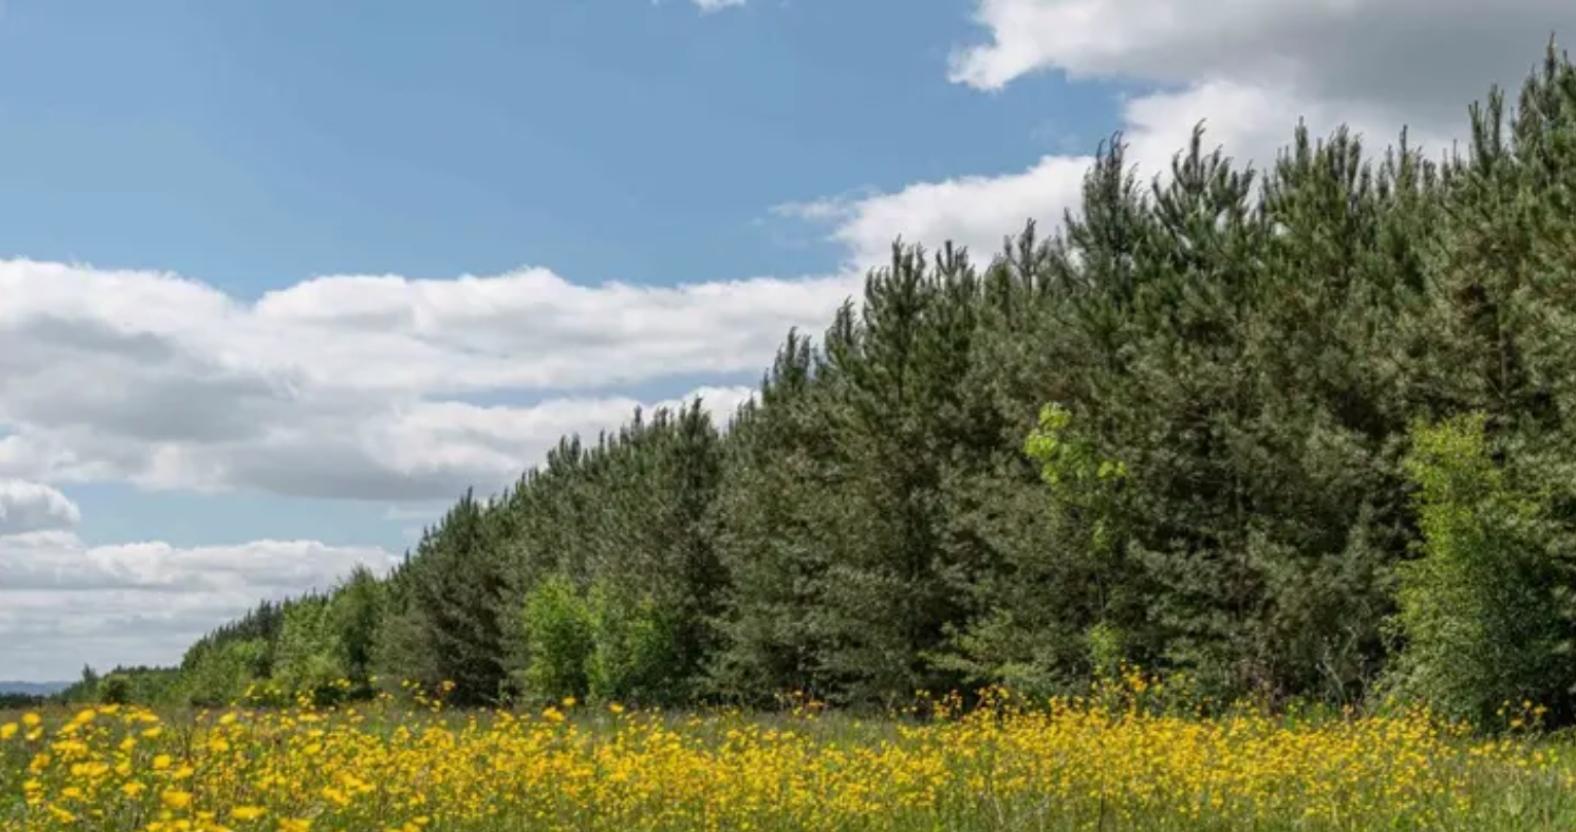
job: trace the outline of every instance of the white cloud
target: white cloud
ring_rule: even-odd
[[[1026,218],[1059,219],[1063,209],[1071,204],[1092,158],[1047,156],[1027,171],[999,176],[972,176],[915,184],[893,193],[870,196],[848,201],[821,201],[798,207],[797,212],[808,219],[836,219],[835,238],[846,246],[855,264],[876,265],[888,257],[893,240],[898,238],[935,247],[948,240],[967,247],[977,256],[987,258],[999,251],[1005,237],[1022,229]]]
[[[1248,82],[1334,100],[1370,100],[1392,104],[1431,118],[1455,118],[1465,105],[1462,97],[1480,93],[1490,82],[1519,82],[1552,32],[1571,30],[1576,22],[1576,7],[1565,0],[1312,0],[1219,0],[1205,4],[1180,0],[979,0],[974,17],[988,32],[988,41],[959,50],[953,57],[952,79],[983,89],[997,89],[1033,71],[1061,70],[1073,77],[1118,78],[1172,85],[1224,80]]]
[[[410,500],[451,495],[471,484],[487,492],[517,475],[563,434],[614,427],[641,402],[601,392],[616,385],[676,378],[721,378],[758,373],[790,327],[817,328],[859,284],[849,276],[788,280],[767,278],[665,287],[577,286],[544,269],[453,280],[412,280],[395,276],[336,276],[311,279],[245,304],[201,283],[169,275],[17,260],[0,263],[0,426],[0,475],[48,482],[129,481],[151,488],[249,488],[294,495]],[[476,404],[488,400],[536,399],[531,404]],[[730,409],[739,392],[727,391],[718,400]]]
[[[80,519],[79,508],[60,491],[42,484],[15,479],[0,479],[0,536],[50,530],[67,529],[76,525]]]
[[[564,435],[616,428],[638,407],[673,406],[698,396],[721,424],[752,389],[704,384],[677,398],[656,402],[609,391],[629,382],[660,389],[664,379],[722,378],[759,373],[790,326],[819,326],[858,283],[847,276],[789,281],[768,278],[661,288],[574,285],[540,268],[487,278],[423,281],[392,277],[319,277],[246,302],[177,275],[20,261],[0,261],[0,678],[69,678],[82,665],[172,663],[194,639],[260,601],[329,586],[357,563],[383,570],[392,560],[382,547],[333,547],[312,541],[266,540],[227,546],[179,547],[159,542],[90,546],[73,533],[81,512],[54,484],[123,480],[159,489],[249,489],[292,495],[378,499],[430,509],[431,520],[466,486],[488,494],[518,476]]]
[[[0,537],[0,677],[30,679],[70,679],[85,662],[102,669],[118,664],[167,664],[177,661],[186,647],[204,633],[266,598],[275,600],[329,587],[358,564],[383,572],[395,563],[389,552],[373,547],[334,547],[311,541],[257,541],[239,545],[180,548],[157,542],[90,547],[68,531],[48,531]]]
[[[1438,155],[1463,131],[1466,105],[1495,82],[1518,84],[1539,57],[1551,31],[1576,31],[1576,5],[1564,0],[1514,0],[1493,4],[1472,0],[1228,0],[1200,3],[1179,0],[979,0],[975,15],[990,39],[954,53],[951,79],[984,90],[997,90],[1030,73],[1059,70],[1073,79],[1106,78],[1151,88],[1123,100],[1121,129],[1133,164],[1144,177],[1161,173],[1201,120],[1206,126],[1206,142],[1262,169],[1272,162],[1300,119],[1318,136],[1346,124],[1375,149],[1391,145],[1406,126],[1413,145]],[[895,191],[785,206],[785,213],[832,224],[855,266],[879,264],[896,236],[933,247],[950,238],[985,258],[998,253],[1003,235],[1014,233],[1031,217],[1052,228],[1077,202],[1087,155],[1046,155],[1024,171],[915,183]]]
[[[1460,133],[1467,105],[1495,83],[1516,87],[1539,61],[1551,33],[1576,31],[1576,5],[1563,0],[1241,0],[1198,3],[1177,0],[978,0],[975,18],[988,32],[989,40],[954,53],[951,79],[985,90],[999,89],[1026,74],[1053,69],[1074,78],[1103,78],[1157,85],[1169,91],[1151,98],[1199,99],[1216,90],[1236,90],[1239,99],[1228,110],[1242,126],[1250,121],[1272,133],[1262,141],[1243,143],[1259,159],[1285,139],[1295,118],[1305,117],[1318,129],[1346,122],[1378,132],[1369,139],[1388,143],[1404,125],[1432,139]],[[1196,119],[1195,110],[1177,115]]]
[[[543,268],[524,269],[495,277],[464,276],[454,280],[416,280],[395,276],[333,276],[314,278],[265,295],[254,304],[243,304],[206,285],[162,273],[112,271],[53,263],[0,260],[0,331],[40,342],[23,354],[0,357],[10,367],[61,354],[94,354],[103,364],[151,361],[206,391],[220,387],[225,401],[316,387],[398,393],[456,393],[512,388],[555,389],[608,385],[670,374],[754,370],[790,325],[822,321],[828,309],[855,286],[845,276],[791,280],[761,278],[659,287],[613,283],[576,285]],[[138,392],[125,386],[102,394],[117,408]],[[73,387],[74,379],[54,374],[53,389]]]
[[[740,7],[745,6],[746,0],[692,0],[695,6],[700,9],[702,13],[710,13],[729,8]]]

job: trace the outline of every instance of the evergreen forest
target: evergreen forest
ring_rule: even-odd
[[[997,684],[1037,695],[1077,693],[1130,667],[1161,675],[1199,701],[1370,707],[1399,697],[1477,723],[1492,723],[1505,701],[1543,703],[1552,722],[1576,721],[1576,67],[1553,48],[1516,95],[1495,91],[1469,110],[1458,147],[1417,149],[1403,136],[1317,135],[1291,124],[1280,156],[1251,167],[1214,148],[1202,127],[1160,176],[1141,175],[1114,136],[1085,177],[1080,204],[1059,225],[1010,229],[999,253],[898,244],[820,332],[787,332],[752,401],[719,424],[699,402],[640,414],[600,437],[568,437],[501,494],[463,494],[389,575],[357,572],[323,593],[260,606],[191,645],[178,669],[123,669],[87,677],[66,698],[216,704],[269,695],[334,701],[412,682],[466,706],[572,697],[644,705],[770,707],[790,694],[850,707],[901,706],[920,692],[972,691]]]

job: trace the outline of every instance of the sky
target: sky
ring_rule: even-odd
[[[1465,106],[1495,83],[1519,84],[1554,33],[1576,32],[1576,5],[1564,0],[868,0],[603,0],[449,3],[0,0],[0,680],[69,680],[85,665],[173,663],[194,638],[259,601],[330,586],[357,563],[387,569],[467,487],[491,495],[536,463],[561,435],[614,428],[636,409],[700,398],[720,422],[743,400],[791,326],[818,333],[897,238],[933,246],[952,239],[985,260],[1031,217],[1052,226],[1077,206],[1078,184],[1100,142],[1120,133],[1141,175],[1160,175],[1197,123],[1230,156],[1263,167],[1302,120],[1320,136],[1345,123],[1379,151],[1401,133],[1437,156],[1465,133]]]

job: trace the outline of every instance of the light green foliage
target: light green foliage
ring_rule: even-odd
[[[282,690],[289,693],[310,696],[320,703],[332,701],[340,694],[339,682],[349,675],[343,660],[344,647],[332,615],[333,609],[329,599],[313,597],[293,602],[286,609],[281,630],[276,644],[272,678]]]
[[[516,681],[528,697],[556,700],[569,696],[630,703],[670,701],[685,680],[677,677],[683,670],[676,639],[677,626],[650,597],[632,599],[606,583],[599,583],[583,594],[563,575],[552,575],[542,580],[526,597],[522,618],[525,664]]]
[[[254,638],[226,640],[204,650],[192,657],[188,665],[183,667],[182,682],[186,699],[193,705],[212,707],[228,705],[242,700],[253,683],[267,678],[270,649],[265,640]]]
[[[660,702],[685,698],[682,657],[679,648],[679,624],[662,607],[649,597],[634,597],[599,583],[591,591],[589,604],[592,614],[594,647],[588,659],[587,674],[590,694],[597,700],[636,703]]]
[[[1086,640],[1089,647],[1090,665],[1096,680],[1110,681],[1119,679],[1121,670],[1125,661],[1125,648],[1123,635],[1119,629],[1111,623],[1102,621],[1090,627],[1086,634]]]
[[[1073,417],[1069,409],[1053,403],[1047,405],[1041,410],[1038,427],[1030,434],[1025,444],[1025,453],[1041,465],[1041,475],[1046,484],[1062,493],[1070,494],[1091,490],[1093,484],[1118,481],[1127,476],[1126,466],[1118,460],[1103,459],[1098,456],[1091,444],[1070,432]]]
[[[1081,513],[1080,520],[1088,526],[1088,548],[1096,555],[1109,555],[1119,544],[1117,538],[1121,509],[1119,498],[1121,485],[1128,475],[1126,465],[1119,460],[1105,458],[1098,454],[1092,442],[1072,431],[1073,415],[1068,409],[1053,403],[1041,409],[1038,426],[1025,442],[1025,454],[1040,465],[1041,479],[1050,487],[1057,511]]]
[[[590,690],[589,667],[596,644],[595,619],[591,606],[567,577],[552,575],[543,580],[527,595],[523,610],[526,664],[518,681],[528,695],[556,699],[570,696],[585,698]]]
[[[1525,698],[1549,706],[1565,702],[1576,676],[1559,657],[1570,634],[1557,595],[1561,580],[1541,540],[1542,508],[1510,483],[1506,472],[1492,459],[1482,414],[1471,414],[1433,425],[1420,423],[1413,429],[1413,446],[1405,467],[1415,486],[1419,526],[1423,535],[1420,559],[1401,565],[1398,624],[1407,644],[1396,665],[1395,685],[1399,692],[1424,700],[1448,715],[1488,724],[1505,703],[1521,703]]]

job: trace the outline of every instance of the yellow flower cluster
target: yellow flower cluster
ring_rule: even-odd
[[[1477,740],[1420,712],[1302,722],[1253,713],[1210,719],[1164,715],[1092,701],[1060,700],[1028,706],[997,698],[970,712],[931,719],[857,719],[800,708],[793,716],[681,715],[564,703],[534,713],[414,710],[384,702],[339,710],[244,710],[163,716],[142,708],[104,706],[57,714],[0,716],[0,832],[86,830],[323,832],[327,830],[636,830],[1379,829],[1570,829],[1576,821],[1573,775],[1552,745],[1525,740]]]

